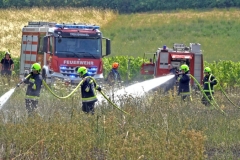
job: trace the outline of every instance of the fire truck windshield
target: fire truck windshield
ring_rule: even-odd
[[[92,58],[99,58],[102,56],[101,53],[101,39],[89,39],[77,38],[73,37],[69,38],[64,37],[62,38],[56,38],[56,43],[55,54],[56,56],[64,58],[68,57],[87,58],[85,57]]]

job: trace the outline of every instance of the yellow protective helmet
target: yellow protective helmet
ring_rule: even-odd
[[[211,71],[212,70],[208,67],[205,67],[204,69],[204,73],[210,73]]]
[[[86,67],[79,67],[77,71],[78,75],[79,73],[81,77],[82,76],[86,74],[88,72]]]
[[[35,70],[39,72],[41,71],[41,65],[38,63],[34,63],[31,68],[33,70]]]
[[[190,70],[189,69],[188,65],[184,64],[182,65],[181,65],[180,69],[186,72]]]

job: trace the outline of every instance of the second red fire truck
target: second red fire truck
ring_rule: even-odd
[[[144,75],[153,75],[154,77],[158,77],[169,74],[169,67],[175,68],[176,70],[180,70],[179,69],[182,64],[186,64],[189,66],[190,70],[190,74],[195,77],[200,84],[203,78],[203,55],[201,49],[201,44],[197,43],[190,43],[189,47],[183,44],[178,43],[174,43],[173,48],[168,48],[165,46],[162,48],[158,48],[158,49],[149,63],[143,63],[141,67],[141,74]],[[191,85],[195,84],[193,80],[191,78]]]

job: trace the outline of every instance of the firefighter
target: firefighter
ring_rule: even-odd
[[[104,80],[108,82],[108,84],[112,86],[117,82],[121,83],[121,79],[120,75],[118,71],[119,65],[119,63],[115,62],[112,64],[112,68],[107,77],[107,78]]]
[[[40,73],[41,71],[41,65],[38,63],[33,63],[31,69],[30,77],[29,77],[23,82],[26,84],[28,84],[26,92],[25,105],[26,103],[26,110],[27,110],[29,115],[30,115],[34,112],[37,107],[38,103],[38,100],[40,96],[40,94],[42,83],[42,77]]]
[[[0,67],[1,73],[2,76],[6,76],[8,80],[9,85],[10,83],[10,78],[12,74],[12,72],[14,68],[14,63],[12,59],[11,58],[11,54],[9,52],[5,52],[5,56],[1,61]],[[4,81],[3,79],[3,83],[5,83]]]
[[[215,78],[211,73],[211,69],[209,67],[205,67],[204,69],[204,73],[205,75],[203,79],[203,88],[204,92],[209,99],[210,100],[212,100],[211,92],[213,96],[214,92],[214,85],[218,84],[217,83],[217,80]],[[204,96],[203,95],[201,102],[202,100],[202,104],[205,104],[203,105],[208,106],[210,104],[206,97]],[[210,87],[209,89],[209,85],[210,83]]]
[[[179,84],[178,95],[180,95],[183,101],[184,100],[188,97],[189,97],[191,101],[192,99],[190,93],[190,81],[189,68],[186,64],[182,64],[184,65],[181,65],[180,70],[181,68],[181,73],[178,74],[178,82]]]
[[[80,76],[82,78],[83,82],[81,86],[82,105],[82,111],[86,113],[92,113],[93,116],[94,112],[94,107],[96,101],[97,103],[96,90],[101,91],[101,87],[96,84],[95,80],[91,79],[93,78],[87,77],[88,75],[89,77],[88,72],[86,67],[79,67],[77,71],[77,72]]]

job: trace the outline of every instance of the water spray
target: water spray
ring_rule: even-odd
[[[129,95],[133,97],[140,97],[144,95],[145,95],[145,93],[158,87],[165,83],[171,81],[174,77],[175,79],[175,75],[168,75],[164,76],[148,80],[131,85],[125,88],[119,90],[114,93],[114,100],[118,106],[119,105],[121,100],[118,98],[127,95]],[[100,103],[101,103],[103,98],[107,99],[105,98],[107,97],[102,97],[98,96],[99,102]]]
[[[10,90],[0,97],[0,110],[1,110],[3,106],[12,95],[14,93],[15,89],[15,88],[11,89]]]
[[[21,82],[17,84],[15,88],[10,89],[10,90],[0,97],[0,110],[1,110],[3,106],[12,95],[14,92],[17,86],[18,88],[25,80],[31,76],[31,74],[30,74],[26,76]]]

